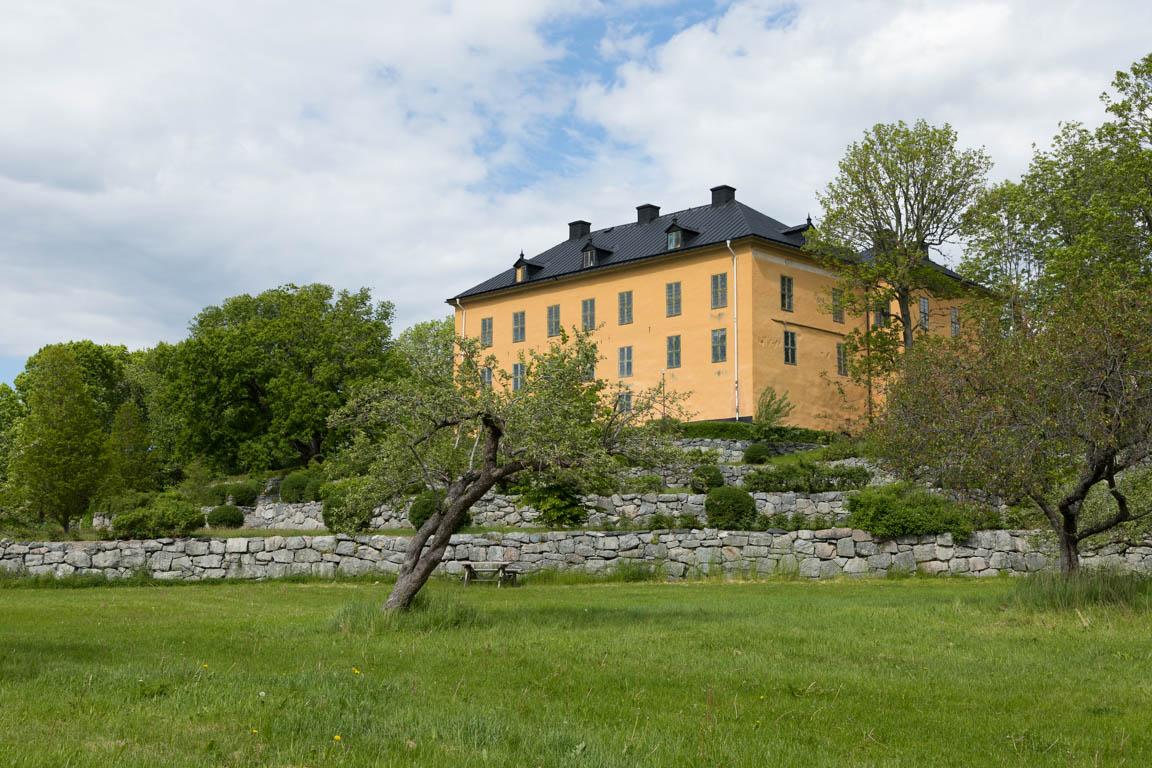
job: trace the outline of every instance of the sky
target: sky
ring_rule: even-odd
[[[985,146],[995,162],[992,179],[1015,178],[1064,121],[1101,122],[1099,96],[1117,72],[1152,51],[1152,4],[1145,1],[883,2],[821,0],[704,2],[533,0],[451,2],[142,0],[111,3],[39,0],[6,8],[0,31],[0,381],[11,381],[28,356],[47,343],[84,338],[136,349],[183,338],[195,313],[230,296],[288,284],[324,283],[353,290],[366,286],[396,307],[395,330],[450,313],[443,300],[566,238],[568,221],[585,218],[596,228],[633,221],[637,204],[656,203],[666,212],[709,202],[709,187],[730,183],[740,200],[788,224],[821,215],[816,202],[848,144],[877,122],[924,119],[954,126],[962,146]]]

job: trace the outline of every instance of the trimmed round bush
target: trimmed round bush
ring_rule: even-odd
[[[210,511],[207,515],[207,524],[213,528],[229,528],[234,529],[243,527],[245,521],[243,512],[237,506],[225,505],[221,505]]]
[[[186,536],[205,524],[204,516],[194,504],[179,494],[165,494],[158,497],[150,506],[117,515],[112,524],[112,534],[119,539],[144,539],[164,537]]]
[[[708,527],[726,530],[755,530],[759,522],[755,502],[751,494],[742,488],[722,486],[708,492],[705,502],[705,509]]]
[[[753,443],[744,451],[744,462],[747,464],[761,465],[766,463],[772,458],[773,453],[769,445],[764,443]]]
[[[255,506],[257,498],[263,490],[263,483],[258,480],[250,480],[232,484],[225,486],[225,496],[231,495],[236,506],[247,507]]]
[[[693,492],[699,494],[704,494],[715,488],[724,486],[725,483],[723,475],[717,466],[709,464],[703,464],[695,467],[693,470],[690,481],[690,487]]]
[[[287,475],[282,482],[279,490],[281,501],[288,503],[300,503],[320,500],[321,496],[320,492],[322,481],[317,475],[308,470],[298,470]]]

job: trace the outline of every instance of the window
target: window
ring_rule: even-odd
[[[954,337],[959,335],[960,331],[960,325],[958,309],[955,307],[950,308],[951,334]]]
[[[682,245],[682,231],[678,230],[667,233],[667,249],[670,250],[678,248]]]
[[[930,311],[929,304],[929,300],[926,296],[919,299],[919,325],[921,330],[925,331],[929,331],[929,315]]]
[[[843,324],[845,321],[845,315],[843,303],[843,289],[834,289],[832,295],[832,318],[834,322]]]
[[[633,296],[632,291],[625,291],[618,294],[618,321],[620,325],[629,324],[633,322]]]
[[[583,267],[587,268],[596,266],[596,250],[591,248],[583,251]]]
[[[837,374],[841,376],[848,376],[846,351],[844,343],[836,343],[836,354]]]
[[[668,369],[681,367],[681,335],[667,336],[667,355],[666,366]]]
[[[796,336],[795,332],[786,330],[783,332],[784,340],[784,360],[785,364],[793,365],[797,365],[797,353]]]
[[[617,411],[621,413],[627,413],[632,411],[632,393],[628,391],[619,394],[617,402]]]
[[[727,273],[722,273],[711,276],[711,309],[717,309],[727,307]]]
[[[873,317],[873,326],[877,328],[882,328],[888,326],[889,313],[887,308],[878,308],[874,310]]]
[[[512,387],[514,391],[518,391],[522,389],[524,385],[524,378],[525,364],[521,363],[514,363],[513,368]]]
[[[547,335],[550,337],[559,335],[561,330],[560,321],[560,305],[551,305],[547,307]]]
[[[525,312],[514,312],[512,316],[512,339],[513,343],[523,342],[525,339]]]
[[[726,329],[717,329],[712,331],[711,342],[711,355],[713,363],[726,362],[726,352],[727,348],[726,341]]]
[[[482,347],[491,347],[493,344],[493,318],[481,318],[481,326],[480,339]]]
[[[633,372],[633,363],[632,346],[619,347],[618,360],[618,376],[622,378],[631,377]]]
[[[583,381],[587,382],[591,382],[595,380],[595,362],[587,364],[583,371]]]
[[[586,299],[582,301],[581,314],[582,330],[593,330],[596,324],[595,319],[595,299]]]
[[[681,282],[666,283],[666,315],[669,317],[681,315]]]
[[[491,368],[483,367],[480,371],[482,384],[490,388],[492,385],[493,376]]]
[[[516,282],[520,282],[524,281],[525,277],[526,267],[522,266],[516,268]]]
[[[793,278],[789,276],[781,276],[780,280],[781,290],[781,310],[793,312],[794,304],[793,296],[794,298]]]

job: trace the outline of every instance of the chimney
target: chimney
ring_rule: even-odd
[[[590,234],[590,223],[582,220],[578,220],[569,223],[569,240],[579,239]]]
[[[644,204],[637,207],[637,224],[644,224],[648,223],[659,217],[659,206],[651,204]]]
[[[735,200],[735,188],[728,185],[722,185],[711,188],[712,198],[711,206],[718,206]]]

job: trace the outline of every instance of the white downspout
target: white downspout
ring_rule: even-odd
[[[466,309],[462,307],[462,306],[458,297],[455,300],[457,308],[461,309],[462,315],[461,330],[460,337],[466,337]]]
[[[738,354],[739,349],[738,332],[738,304],[737,255],[731,247],[731,241],[726,239],[726,246],[732,255],[733,263],[733,284],[732,288],[733,298],[734,376],[735,414],[736,420],[739,421],[740,417],[739,365]]]

